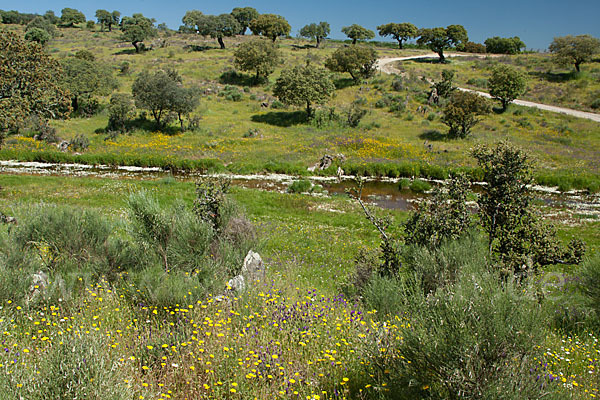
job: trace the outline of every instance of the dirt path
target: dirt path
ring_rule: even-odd
[[[512,103],[522,106],[536,108],[547,111],[566,114],[572,116],[591,120],[596,122],[600,122],[600,114],[593,113],[569,109],[555,106],[520,100],[516,100]],[[401,71],[394,67],[394,63],[398,61],[403,61],[415,59],[436,58],[439,56],[435,53],[423,54],[425,55],[388,58],[382,58],[377,61],[377,68],[382,72],[388,74],[395,74],[402,75]],[[451,53],[444,56],[449,57],[475,57],[479,58],[494,57],[498,57],[498,55],[470,54],[465,54]],[[459,90],[472,92],[488,98],[492,98],[488,93],[462,88],[458,88]]]

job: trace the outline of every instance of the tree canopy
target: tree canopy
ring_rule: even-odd
[[[468,41],[468,37],[466,29],[461,25],[451,25],[445,28],[441,27],[431,28],[423,28],[418,31],[419,38],[417,40],[417,44],[426,46],[439,55],[440,62],[445,62],[444,50],[461,45]]]
[[[142,13],[137,13],[130,17],[123,17],[122,22],[122,32],[121,39],[130,42],[135,47],[136,53],[140,51],[139,43],[144,41],[157,35],[157,31],[154,25],[154,20],[144,17]]]
[[[411,23],[390,23],[378,26],[377,28],[380,36],[391,36],[398,41],[400,50],[403,48],[403,42],[408,40],[417,36],[418,30],[416,26]]]
[[[348,47],[343,47],[339,48],[332,54],[330,58],[326,60],[325,66],[332,71],[337,72],[346,72],[350,74],[354,80],[358,82],[362,78],[367,78],[372,76],[376,70],[377,54],[374,49],[360,46],[352,46]]]
[[[74,24],[86,22],[86,18],[84,14],[76,9],[69,8],[65,8],[61,10],[61,16],[59,22],[61,26],[69,27],[73,27]]]
[[[252,20],[249,25],[252,32],[256,35],[261,35],[270,38],[274,43],[278,36],[288,35],[291,31],[291,27],[285,18],[279,15],[271,14],[263,14]]]
[[[240,25],[240,34],[244,35],[251,21],[259,17],[259,14],[257,10],[251,7],[237,7],[232,10],[231,15],[237,20]]]
[[[504,38],[496,36],[491,38],[486,39],[484,43],[486,52],[496,54],[516,54],[521,52],[524,47],[525,49],[525,43],[522,42],[520,38],[516,36],[511,38]]]
[[[577,72],[580,72],[580,66],[582,63],[589,62],[596,53],[600,52],[600,40],[587,34],[575,36],[569,35],[562,37],[555,37],[552,43],[550,44],[549,49],[554,55],[555,62],[560,65],[574,65]]]
[[[478,116],[488,114],[491,110],[487,100],[478,94],[466,91],[454,91],[450,98],[449,102],[445,107],[443,111],[442,122],[449,127],[449,137],[454,138],[458,137],[463,138],[469,134],[472,127],[479,122]]]
[[[526,79],[524,74],[515,68],[508,65],[500,64],[492,69],[492,74],[488,81],[488,85],[490,89],[490,95],[501,102],[503,110],[505,110],[511,102],[524,93],[526,89]]]
[[[373,39],[375,36],[374,32],[361,26],[357,24],[354,24],[349,26],[343,27],[341,31],[352,40],[352,44],[356,44],[357,40],[366,40]]]
[[[313,39],[315,39],[317,43],[316,45],[317,49],[320,46],[321,40],[328,36],[330,32],[330,27],[329,23],[325,22],[320,22],[319,24],[313,23],[307,25],[302,28],[299,33],[302,37]]]
[[[44,119],[66,117],[70,111],[70,96],[67,90],[58,85],[58,81],[62,73],[62,69],[59,63],[44,52],[38,44],[25,42],[13,33],[0,31],[0,132],[18,129],[28,117],[34,115]]]
[[[286,105],[306,106],[307,117],[311,119],[312,113],[312,103],[323,104],[331,97],[335,89],[327,71],[325,69],[316,67],[309,63],[303,67],[298,66],[282,71],[281,75],[277,80],[273,92],[276,97]]]
[[[71,93],[72,99],[72,106],[74,111],[78,111],[78,101],[81,96],[102,95],[109,95],[114,89],[118,87],[118,83],[114,77],[110,66],[90,59],[88,52],[83,51],[75,56],[68,57],[61,61],[63,72],[61,80],[61,85]]]
[[[234,36],[241,30],[241,26],[233,15],[229,14],[222,14],[217,16],[213,15],[206,15],[197,10],[187,11],[182,20],[186,26],[193,29],[198,33],[204,36],[209,36],[217,39],[221,49],[225,49],[225,44],[222,38]]]
[[[183,131],[183,116],[188,114],[194,110],[197,106],[199,101],[199,92],[194,89],[187,89],[182,87],[182,77],[174,70],[169,69],[167,70],[159,70],[152,74],[147,71],[143,71],[135,80],[132,87],[132,93],[136,107],[149,110],[156,122],[159,128],[162,127],[164,113],[173,112],[177,113]]]
[[[95,15],[97,19],[98,25],[100,23],[102,31],[107,26],[109,31],[112,31],[112,24],[119,24],[120,12],[118,11],[113,11],[112,13],[106,10],[101,9],[97,10]]]
[[[237,47],[234,53],[234,60],[235,66],[243,71],[255,71],[257,81],[261,78],[267,78],[274,70],[276,66],[280,61],[281,55],[275,44],[263,39],[255,39],[250,41],[244,42]]]

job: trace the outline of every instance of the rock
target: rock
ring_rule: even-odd
[[[29,301],[33,300],[40,296],[43,291],[47,288],[49,284],[49,280],[47,275],[42,271],[32,274],[32,283],[29,289],[30,294]]]
[[[336,174],[338,181],[340,181],[341,183],[344,173],[346,172],[340,167],[338,167]]]
[[[262,102],[261,105],[262,108],[267,108],[269,107],[269,103],[267,102]]]
[[[68,149],[70,143],[67,141],[62,140],[57,146],[58,150],[64,152],[66,152]]]
[[[257,253],[250,250],[244,260],[243,266],[241,271],[242,275],[246,276],[248,280],[252,281],[263,278],[265,273],[264,265],[261,256]]]
[[[231,289],[229,290],[232,290],[236,292],[243,292],[245,289],[246,285],[244,276],[240,275],[238,275],[228,281],[228,285]]]

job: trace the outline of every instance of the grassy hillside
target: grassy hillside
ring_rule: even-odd
[[[185,85],[202,87],[205,93],[196,115],[202,117],[198,131],[180,134],[174,122],[165,132],[157,132],[151,123],[145,123],[130,134],[107,140],[102,131],[107,125],[106,110],[92,117],[51,122],[61,138],[68,140],[79,134],[85,135],[92,143],[85,153],[111,155],[118,162],[132,157],[165,158],[173,160],[217,159],[231,171],[267,171],[269,165],[285,164],[290,171],[302,171],[326,154],[344,154],[349,164],[396,163],[426,163],[451,167],[471,165],[468,150],[480,143],[491,143],[506,139],[531,151],[538,161],[537,168],[545,173],[549,171],[599,173],[599,123],[512,105],[506,113],[485,116],[467,140],[449,140],[444,136],[448,128],[440,122],[441,108],[425,105],[429,85],[421,80],[422,75],[438,81],[442,69],[456,69],[457,83],[479,88],[483,86],[491,65],[498,62],[512,63],[530,71],[530,89],[525,98],[568,106],[577,101],[582,109],[597,93],[597,68],[593,62],[587,65],[581,78],[552,83],[540,70],[551,68],[547,55],[519,55],[487,60],[453,60],[447,65],[423,62],[405,62],[400,68],[407,72],[396,92],[391,88],[395,77],[379,74],[365,83],[353,85],[347,74],[336,74],[337,93],[327,106],[342,114],[354,103],[369,111],[357,128],[320,127],[307,123],[302,110],[263,108],[260,103],[273,103],[271,91],[283,65],[276,70],[265,86],[246,86],[247,80],[228,82],[223,74],[233,69],[232,53],[238,43],[249,37],[226,39],[227,50],[219,50],[216,42],[191,35],[174,35],[163,38],[166,46],[136,55],[130,44],[119,41],[119,32],[93,32],[77,29],[61,29],[62,36],[48,43],[48,51],[59,60],[82,49],[92,51],[98,59],[111,65],[116,72],[123,62],[130,63],[130,73],[118,76],[120,92],[128,93],[136,76],[142,71],[169,67],[177,69],[183,76]],[[278,41],[283,54],[285,67],[305,63],[307,58],[320,65],[340,44],[327,42],[318,50],[299,38]],[[20,150],[39,152],[51,151],[54,147],[23,136],[8,137],[3,158],[19,157]],[[376,108],[384,96],[397,96],[402,111],[390,112],[387,107]],[[403,50],[380,48],[378,55],[388,57],[425,53],[421,50]],[[231,101],[218,95],[229,84],[241,92],[241,101]],[[560,96],[555,95],[555,87],[562,87]],[[249,132],[257,134],[247,138]]]

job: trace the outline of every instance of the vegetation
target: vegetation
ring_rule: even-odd
[[[100,24],[103,31],[106,27],[110,33],[113,25],[118,25],[120,20],[120,12],[115,10],[112,13],[106,10],[98,9],[95,14],[98,24]]]
[[[473,126],[479,122],[478,116],[487,114],[492,110],[486,99],[475,93],[464,91],[457,91],[453,93],[443,111],[442,122],[449,127],[448,137],[453,138],[465,138],[470,132]]]
[[[234,65],[243,71],[251,71],[255,72],[255,81],[258,82],[261,78],[265,79],[274,71],[276,66],[280,63],[281,55],[277,48],[274,44],[264,40],[252,40],[241,44],[234,52]]]
[[[144,17],[140,12],[130,17],[123,17],[121,24],[121,30],[122,32],[121,39],[130,42],[134,47],[137,54],[143,49],[139,45],[146,40],[155,37],[157,33],[154,25],[154,21],[148,18]]]
[[[568,35],[563,37],[556,37],[550,45],[549,50],[554,54],[556,63],[560,65],[574,65],[577,72],[580,72],[580,66],[582,63],[589,62],[596,53],[600,52],[600,40],[589,35],[582,35],[574,36]]]
[[[270,38],[274,43],[278,37],[288,35],[290,34],[291,27],[285,18],[279,15],[273,14],[262,14],[250,22],[249,26],[254,35],[261,35]]]
[[[222,14],[217,16],[213,15],[205,15],[201,12],[196,10],[186,12],[186,13],[182,20],[186,26],[202,36],[209,36],[217,39],[221,49],[225,49],[224,37],[232,37],[239,33],[242,29],[236,18],[231,14]]]
[[[450,25],[445,28],[441,27],[433,28],[423,28],[419,30],[418,35],[417,43],[426,46],[439,55],[439,62],[445,62],[444,51],[452,47],[457,47],[469,41],[466,29],[461,25]]]
[[[244,35],[252,20],[258,18],[259,14],[257,10],[251,7],[237,7],[232,10],[231,14],[238,22],[240,26],[239,34]]]
[[[333,94],[335,88],[326,70],[322,68],[316,67],[309,63],[303,67],[295,67],[291,69],[284,70],[281,75],[277,80],[273,93],[286,105],[306,106],[306,114],[309,119],[313,116],[312,104],[324,104]]]
[[[500,54],[518,54],[526,47],[519,37],[516,36],[511,38],[503,38],[496,36],[485,40],[485,50],[487,53]]]
[[[491,77],[488,81],[488,85],[490,89],[490,95],[501,102],[503,111],[505,111],[510,103],[525,92],[527,84],[524,74],[512,67],[504,65],[500,65],[495,67],[492,71]]]
[[[84,14],[80,11],[75,9],[69,8],[65,8],[61,10],[61,16],[59,22],[60,25],[66,27],[72,27],[76,24],[86,22],[86,18]]]
[[[345,47],[337,49],[326,62],[325,66],[332,71],[337,72],[344,72],[349,73],[355,82],[368,78],[374,75],[376,70],[377,54],[375,50],[371,48],[358,46],[353,46],[351,47]]]
[[[301,37],[309,38],[315,40],[316,40],[316,47],[319,48],[321,41],[329,35],[330,31],[330,27],[329,23],[321,21],[319,24],[313,23],[306,25],[301,29],[299,33]]]
[[[414,25],[410,23],[389,23],[387,24],[378,26],[377,28],[380,36],[391,36],[398,41],[399,49],[403,49],[403,42],[413,38],[417,37],[418,32],[418,28]]]
[[[361,26],[357,24],[354,24],[349,26],[343,27],[341,31],[349,38],[352,39],[352,44],[355,45],[358,40],[366,40],[373,39],[375,36],[374,32]]]

